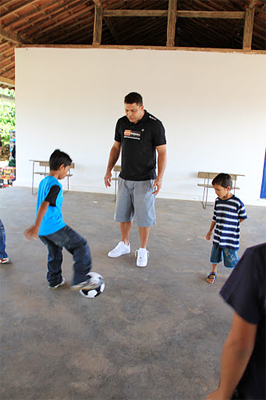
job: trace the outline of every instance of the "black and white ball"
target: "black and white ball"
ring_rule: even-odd
[[[97,283],[99,285],[95,288],[90,290],[81,290],[79,291],[81,295],[87,298],[93,298],[97,297],[104,291],[105,287],[105,283],[103,279],[102,275],[96,272],[91,272],[87,274],[88,278],[89,279],[93,282]]]

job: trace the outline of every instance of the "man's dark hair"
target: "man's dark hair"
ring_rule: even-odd
[[[69,156],[69,155],[63,152],[58,149],[56,149],[51,155],[49,160],[50,170],[51,170],[57,171],[63,163],[64,167],[71,165],[72,161],[72,160]]]
[[[139,93],[133,92],[132,92],[125,96],[124,101],[125,104],[131,104],[135,103],[140,106],[144,105],[143,104],[143,100],[142,97]]]
[[[230,175],[225,173],[219,173],[212,181],[212,185],[219,185],[225,188],[229,187],[228,186],[232,187],[232,180]]]

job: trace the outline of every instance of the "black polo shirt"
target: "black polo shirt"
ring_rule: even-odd
[[[126,180],[131,180],[140,181],[154,179],[156,178],[156,147],[162,145],[166,144],[165,131],[164,127],[161,121],[160,121],[145,110],[143,118],[135,124],[129,121],[126,115],[117,121],[115,133],[115,141],[120,142],[122,150],[121,159],[121,170],[120,177]]]

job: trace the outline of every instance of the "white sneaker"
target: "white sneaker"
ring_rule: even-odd
[[[75,285],[73,285],[69,288],[72,290],[90,290],[95,289],[99,287],[99,282],[94,282],[93,279],[89,279],[86,281],[84,281]]]
[[[10,264],[11,262],[12,261],[8,258],[0,258],[0,264]]]
[[[112,258],[115,258],[125,254],[129,254],[130,252],[130,244],[126,245],[123,241],[120,241],[116,247],[108,253],[108,256]]]
[[[143,248],[139,248],[139,249],[135,251],[135,256],[137,259],[136,263],[137,267],[146,267],[148,262],[149,255],[149,251]]]

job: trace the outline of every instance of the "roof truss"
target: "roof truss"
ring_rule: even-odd
[[[188,48],[194,47],[207,47],[198,45],[200,40],[195,33],[195,27],[201,28],[201,37],[206,37],[207,27],[217,42],[222,41],[227,33],[227,27],[231,20],[235,23],[235,32],[231,33],[231,38],[243,51],[252,51],[252,42],[253,38],[264,43],[264,47],[259,50],[265,51],[266,33],[266,25],[265,0],[207,0],[203,1],[197,0],[143,0],[139,1],[133,0],[58,0],[2,0],[0,7],[0,87],[15,85],[15,70],[14,49],[18,46],[29,46],[34,45],[55,46],[77,45],[81,47],[85,42],[87,48],[90,41],[92,46],[118,45],[124,46],[125,38],[138,44],[133,45],[126,45],[127,48],[144,46],[140,43],[147,35],[159,38],[159,49],[163,46],[163,39],[165,48],[178,49],[180,40],[182,49],[188,44]],[[145,27],[138,26],[137,33],[133,33],[128,27],[126,21],[143,18],[145,22]],[[189,27],[191,33],[185,38],[181,35],[185,25],[181,20],[190,20]],[[224,21],[220,23],[223,31],[215,30],[215,25],[211,21]],[[255,23],[256,33],[254,34],[255,15],[259,21]],[[190,45],[190,39],[195,45]],[[236,6],[241,3],[242,7]],[[155,21],[165,21],[160,23]]]

